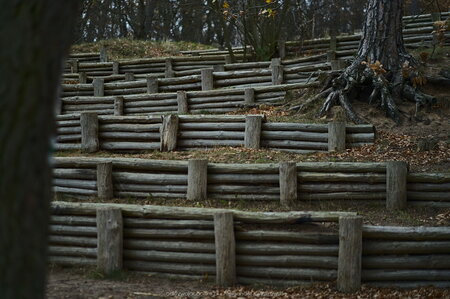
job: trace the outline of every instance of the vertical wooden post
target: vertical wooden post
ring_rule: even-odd
[[[331,60],[331,69],[334,70],[340,70],[345,68],[346,66],[346,61],[342,59],[337,59],[335,60]]]
[[[332,51],[337,51],[337,39],[335,35],[334,35],[330,37],[330,46],[329,50]]]
[[[82,84],[86,84],[87,82],[87,76],[85,72],[79,72],[78,75],[79,79],[79,83]]]
[[[362,225],[363,221],[361,216],[345,216],[339,218],[339,246],[337,287],[340,292],[354,292],[360,289],[361,283],[361,271],[362,249]]]
[[[232,60],[231,55],[225,55],[224,60],[225,60],[225,64],[231,64],[232,62]]]
[[[193,159],[188,161],[188,177],[187,196],[187,200],[203,201],[207,199],[207,169],[208,161],[206,160]]]
[[[157,93],[159,92],[159,85],[158,78],[156,78],[151,76],[147,76],[146,78],[147,82],[147,92],[148,94]]]
[[[186,91],[177,91],[177,100],[178,110],[178,114],[187,114],[189,110],[188,108],[187,93]]]
[[[130,72],[126,72],[128,73],[125,73],[125,81],[134,81],[135,79],[134,73]]]
[[[261,130],[262,126],[262,121],[263,117],[259,115],[247,115],[245,119],[245,131],[244,144],[246,148],[260,149]]]
[[[327,54],[327,61],[331,63],[334,59],[335,61],[337,57],[336,52],[337,51],[328,51]]]
[[[245,88],[244,93],[244,103],[246,106],[250,106],[255,104],[255,90],[252,88]]]
[[[213,73],[213,69],[211,68],[207,69],[202,69],[201,72],[201,79],[202,91],[212,90],[214,88]]]
[[[93,153],[99,151],[98,127],[98,117],[97,113],[89,112],[82,112],[80,116],[81,132],[81,151],[84,153]]]
[[[100,62],[108,62],[108,60],[107,51],[105,46],[102,46],[100,50]]]
[[[221,287],[229,287],[235,285],[237,281],[236,276],[236,257],[234,228],[233,217],[233,212],[219,212],[214,214],[215,249],[216,261],[216,284]]]
[[[283,207],[288,208],[292,208],[296,202],[298,194],[297,187],[297,166],[295,162],[279,162],[279,176],[280,198],[280,202]]]
[[[104,96],[104,79],[100,78],[94,78],[93,81],[94,96]]]
[[[173,59],[171,58],[167,58],[165,61],[165,78],[170,78],[174,77],[173,64]]]
[[[113,74],[117,75],[118,74],[120,73],[120,66],[119,62],[115,61],[116,62],[113,62],[112,66]]]
[[[124,98],[121,96],[119,96],[114,98],[114,115],[117,116],[122,116],[124,113]]]
[[[279,85],[283,83],[283,76],[284,78],[283,71],[283,67],[281,64],[281,59],[279,58],[273,58],[271,62],[272,81],[272,85]]]
[[[176,150],[177,144],[177,139],[179,123],[179,119],[177,115],[167,115],[163,116],[163,120],[162,125],[160,131],[160,136],[161,141],[160,150],[162,152],[168,152]]]
[[[224,70],[224,65],[213,65],[213,72],[224,72],[225,68]]]
[[[386,208],[389,210],[400,210],[406,208],[407,202],[407,184],[408,164],[403,161],[391,161],[386,163]]]
[[[96,210],[97,232],[97,264],[98,270],[105,274],[109,274],[122,269],[123,261],[123,221],[121,209],[113,208],[100,209],[102,208]]]
[[[74,73],[78,73],[79,71],[79,60],[77,59],[72,59],[71,62],[71,72]]]
[[[112,170],[112,166],[113,168],[112,162],[104,162],[102,163],[97,163],[97,186],[98,198],[108,200],[113,198],[113,191]]]
[[[285,59],[286,55],[286,41],[282,40],[279,40],[278,43],[278,54],[280,58],[281,59]]]
[[[435,13],[431,13],[431,19],[433,23],[439,21],[441,21],[441,13],[439,12],[433,12]]]
[[[333,121],[328,123],[328,151],[333,152],[333,151],[340,152],[345,151],[346,145],[346,123],[341,121]]]

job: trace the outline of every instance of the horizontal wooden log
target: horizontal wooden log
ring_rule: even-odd
[[[327,133],[327,125],[308,124],[296,123],[281,123],[275,122],[273,123],[263,123],[262,128],[263,130],[268,131],[297,131],[310,132],[323,133]]]
[[[124,260],[124,268],[129,270],[150,271],[154,272],[171,273],[181,274],[198,275],[215,275],[215,265],[203,265],[199,264],[179,263],[172,263],[152,262],[136,261]]]
[[[307,279],[303,280],[297,280],[277,279],[273,279],[259,278],[261,277],[256,278],[240,276],[238,276],[237,279],[239,284],[246,285],[253,285],[257,286],[261,285],[268,286],[277,286],[290,287],[309,286],[311,285],[315,282]]]
[[[450,241],[366,241],[366,239],[363,243],[363,255],[380,255],[399,254],[448,254],[450,251]]]
[[[425,227],[421,226],[417,227],[409,227],[387,226],[377,226],[363,225],[363,238],[374,239],[409,240],[450,240],[450,227]]]
[[[129,227],[142,228],[151,228],[156,229],[154,228],[166,229],[173,228],[194,229],[209,229],[213,230],[214,226],[212,221],[202,220],[175,220],[155,219],[151,219],[131,218],[127,217],[123,219],[125,228]]]
[[[328,138],[328,134],[324,133],[297,132],[272,131],[269,131],[263,130],[261,134],[261,138],[264,140],[289,140],[306,141],[310,141],[327,142]]]
[[[329,184],[325,183],[316,183],[312,184],[300,183],[298,186],[299,192],[321,193],[344,192],[386,192],[386,184],[367,184],[361,183],[357,184],[351,183],[333,183]]]
[[[146,206],[123,204],[80,203],[64,202],[52,202],[52,208],[61,213],[68,213],[88,215],[92,215],[97,208],[110,207],[114,207],[121,208],[124,216],[137,217],[157,217],[171,219],[204,219],[211,220],[214,213],[223,210],[219,209],[195,208],[189,208],[158,206]],[[282,213],[276,212],[266,212],[262,213],[254,212],[247,212],[235,210],[224,210],[227,211],[232,211],[236,220],[248,223],[265,223],[269,224],[296,223],[313,222],[317,221],[322,222],[336,222],[339,217],[357,214],[350,212],[286,212]]]
[[[95,196],[97,195],[97,191],[96,190],[92,190],[79,188],[70,187],[72,188],[55,186],[54,185],[53,190],[56,193],[67,194],[80,195],[91,196]]]
[[[218,103],[211,103],[197,104],[193,104],[188,107],[192,110],[204,109],[207,110],[214,108],[225,108],[229,107],[236,108],[244,107],[244,102],[243,100],[240,100],[236,101],[225,101]]]
[[[297,176],[300,183],[303,182],[362,182],[371,184],[378,183],[382,183],[386,182],[386,175],[377,173],[321,173],[317,172],[300,171]]]
[[[175,263],[210,264],[215,264],[215,254],[211,253],[193,253],[171,252],[158,251],[144,250],[131,250],[127,249],[123,253],[124,260],[145,261],[166,262]]]
[[[219,193],[209,193],[208,196],[209,198],[219,200],[224,200],[239,201],[243,200],[248,201],[279,201],[279,194],[263,194],[259,193],[255,194],[251,194],[233,193],[229,194]]]
[[[261,146],[263,147],[274,148],[282,148],[299,149],[323,151],[327,150],[328,146],[327,143],[323,142],[313,142],[305,141],[283,140],[272,140],[262,139],[261,142]]]
[[[193,140],[187,139],[181,139],[179,140],[178,140],[177,144],[179,148],[186,148],[193,147],[197,148],[202,147],[220,147],[218,146],[236,147],[243,146],[244,142],[243,140],[230,140],[232,139],[224,140],[220,140],[198,139]]]
[[[82,179],[95,180],[96,178],[96,170],[92,169],[75,169],[59,168],[55,168],[57,169],[53,169],[53,173],[52,173],[54,178],[69,179]]]
[[[187,185],[187,174],[156,174],[140,173],[118,172],[113,172],[113,180],[120,183],[146,184],[157,185],[162,184]]]
[[[218,173],[225,174],[223,173],[238,174],[246,173],[265,174],[278,174],[279,168],[278,163],[262,164],[239,164],[217,163],[208,163],[208,173],[211,174]]]
[[[239,131],[244,132],[245,128],[245,124],[244,122],[236,123],[238,122],[234,123],[180,123],[179,126],[180,131],[187,131],[191,130],[196,131],[209,131],[220,130],[235,131]]]
[[[124,237],[124,250],[151,250],[167,252],[180,252],[203,253],[215,253],[215,247],[214,242],[187,242],[182,240],[168,241],[155,240],[135,239]]]
[[[76,216],[70,215],[64,216],[56,215],[52,215],[50,218],[50,224],[73,225],[92,226],[96,226],[96,221],[95,217]]]
[[[96,181],[87,180],[71,179],[54,179],[52,183],[53,183],[54,186],[62,187],[87,189],[96,191],[97,189],[97,185]]]
[[[160,126],[160,124],[101,124],[99,128],[100,132],[154,132],[159,130]]]
[[[337,269],[337,257],[321,256],[306,256],[290,255],[268,256],[256,255],[258,256],[250,255],[237,255],[236,260],[238,266],[260,266],[283,267],[292,267],[330,269]]]
[[[64,256],[83,257],[87,257],[96,258],[97,254],[97,249],[95,248],[76,247],[56,246],[49,246],[49,255],[52,256]]]
[[[66,246],[76,246],[86,248],[96,248],[97,244],[97,240],[96,237],[73,236],[66,236],[49,234],[49,244],[53,245]]]
[[[96,227],[86,226],[73,226],[63,225],[50,225],[49,228],[50,234],[54,235],[58,235],[79,236],[85,236],[92,237],[97,235],[97,229]]]
[[[49,256],[49,262],[51,263],[60,265],[65,266],[96,266],[97,263],[95,258],[79,257],[73,257],[53,256]]]
[[[122,151],[123,150],[135,150],[139,151],[148,150],[157,150],[161,147],[159,142],[107,142],[103,141],[100,145],[100,149],[113,151],[118,150]]]
[[[98,137],[105,139],[117,139],[122,140],[120,139],[131,140],[136,140],[136,139],[145,141],[154,140],[158,140],[159,142],[160,137],[160,133],[149,133],[141,132],[137,133],[131,132],[100,132]]]
[[[298,242],[300,243],[313,244],[338,244],[339,239],[337,233],[310,232],[293,232],[277,231],[255,230],[249,231],[237,231],[236,236],[237,240],[245,240],[268,241]]]
[[[294,243],[285,243],[277,242],[279,243],[259,242],[258,243],[252,242],[246,242],[240,241],[236,243],[236,254],[245,254],[256,255],[260,254],[265,255],[301,255],[338,256],[338,245],[315,245],[307,244],[309,245]]]
[[[272,194],[279,198],[280,188],[276,187],[259,186],[239,185],[214,185],[208,184],[208,193],[220,193],[227,194],[225,193],[240,194],[261,194],[259,195],[266,194]]]
[[[413,201],[417,200],[422,201],[450,201],[450,192],[446,191],[440,192],[433,192],[427,191],[423,192],[415,191],[408,191],[407,193],[407,197],[408,201]]]
[[[324,193],[301,193],[300,191],[299,196],[300,200],[358,200],[374,200],[372,201],[381,200],[386,200],[386,192],[346,192]]]
[[[386,173],[386,163],[382,162],[370,163],[346,162],[301,162],[297,164],[298,171],[304,172],[305,178],[310,174],[305,173],[307,172],[314,173],[319,172],[323,172],[356,173],[367,173],[365,172],[374,173]],[[381,183],[386,180],[380,178]],[[369,174],[377,176],[379,174]],[[366,174],[362,175],[366,177]]]
[[[362,265],[363,269],[397,269],[395,270],[404,269],[450,269],[450,255],[423,255],[401,256],[394,255],[390,256],[363,256],[362,261]]]
[[[203,239],[210,240],[214,239],[214,231],[210,230],[205,230],[183,229],[154,229],[132,228],[124,229],[124,236],[127,238],[138,238],[171,239]]]
[[[138,184],[134,184],[120,183],[115,186],[115,190],[120,192],[121,191],[143,192],[154,193],[161,193],[165,192],[170,193],[179,193],[178,196],[183,197],[184,197],[187,190],[187,185],[158,185]]]
[[[395,280],[406,281],[446,281],[450,280],[450,270],[432,270],[428,269],[424,270],[389,270],[385,269],[381,270],[366,270],[362,269],[362,281],[391,281]]]
[[[278,184],[279,181],[278,174],[208,174],[208,183],[234,183],[261,184],[265,184],[269,183]]]
[[[244,140],[244,132],[221,131],[191,131],[181,130],[178,135],[178,138],[183,139],[232,139],[237,140],[235,139],[240,139]]]
[[[241,276],[252,277],[260,277],[284,279],[306,279],[319,281],[331,281],[337,279],[337,271],[328,269],[314,269],[304,268],[300,269],[294,268],[264,267],[244,266],[237,266],[237,275]]]
[[[59,143],[64,143],[68,142],[77,143],[81,143],[81,134],[73,134],[69,135],[60,135],[56,137],[56,141]]]

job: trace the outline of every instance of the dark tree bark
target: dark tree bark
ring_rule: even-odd
[[[1,79],[0,88],[0,298],[44,298],[47,262],[47,244],[50,192],[50,173],[49,160],[51,156],[50,137],[53,130],[53,109],[62,68],[62,59],[70,44],[80,1],[76,0],[57,1],[45,0],[1,0],[0,5],[0,75]]]
[[[356,57],[350,66],[340,75],[332,81],[332,88],[321,110],[320,115],[324,115],[333,106],[339,104],[343,107],[350,119],[357,124],[363,122],[352,108],[351,101],[355,94],[361,97],[361,90],[371,90],[370,96],[366,97],[369,103],[377,103],[386,111],[387,115],[397,122],[401,121],[400,115],[397,104],[401,97],[414,101],[419,105],[426,105],[433,101],[432,97],[423,94],[417,89],[411,87],[411,81],[420,76],[417,71],[417,62],[412,56],[408,54],[404,46],[402,32],[403,0],[369,0],[366,9],[366,15],[361,42]]]

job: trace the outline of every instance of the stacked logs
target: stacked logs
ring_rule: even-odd
[[[415,227],[363,226],[363,233],[362,281],[367,284],[384,287],[391,286],[408,288],[431,285],[439,287],[450,287],[450,227]]]

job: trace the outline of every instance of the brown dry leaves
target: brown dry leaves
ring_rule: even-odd
[[[310,287],[295,287],[282,290],[272,289],[255,289],[248,287],[242,287],[223,289],[219,289],[208,291],[193,292],[186,296],[173,296],[176,298],[206,298],[210,299],[217,298],[241,299],[254,298],[268,299],[269,298],[321,298],[325,299],[332,298],[350,298],[348,299],[380,298],[448,298],[450,291],[446,289],[439,289],[430,287],[426,287],[410,290],[406,290],[379,288],[365,286],[358,292],[351,294],[346,294],[338,292],[332,284],[317,284]]]

